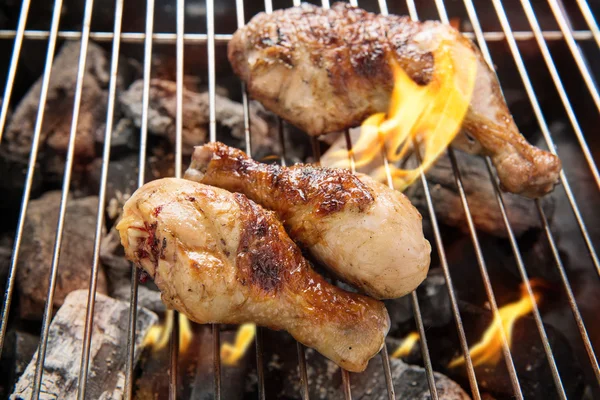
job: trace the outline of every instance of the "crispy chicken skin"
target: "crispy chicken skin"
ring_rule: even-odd
[[[311,253],[344,280],[371,296],[381,299],[401,297],[415,289],[427,275],[430,259],[430,245],[423,235],[421,215],[404,195],[385,186],[364,175],[355,175],[344,169],[321,168],[308,165],[285,167],[264,164],[254,161],[241,151],[216,142],[195,148],[190,167],[184,175],[188,179],[242,193],[263,206],[276,212],[292,238],[308,248]]]
[[[383,303],[362,295],[347,292],[330,284],[313,270],[272,212],[267,211],[243,195],[185,180],[168,178],[151,182],[138,189],[125,205],[123,217],[117,227],[128,258],[139,265],[152,277],[162,293],[162,298],[166,305],[179,311],[198,323],[218,323],[237,324],[251,322],[277,330],[284,329],[302,343],[315,349],[345,369],[356,372],[364,371],[368,362],[382,347],[389,328],[389,318]]]
[[[393,86],[393,77],[388,58],[393,57],[402,69],[418,84],[428,84],[435,68],[432,52],[443,42],[451,44],[451,55],[459,68],[466,52],[475,55],[477,62],[476,80],[470,107],[463,123],[463,132],[478,141],[478,146],[473,146],[462,136],[455,143],[464,150],[483,153],[492,157],[504,190],[531,197],[539,197],[552,190],[557,180],[561,167],[560,160],[554,155],[530,145],[519,132],[507,107],[495,74],[488,66],[474,44],[450,26],[433,21],[417,22],[405,17],[373,14],[345,3],[336,3],[328,10],[308,4],[267,14],[258,14],[245,26],[237,31],[229,43],[228,56],[235,72],[246,82],[249,93],[272,111],[312,135],[318,135],[360,125],[363,120],[374,113],[387,111]]]

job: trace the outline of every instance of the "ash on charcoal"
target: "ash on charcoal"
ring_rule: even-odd
[[[67,149],[72,119],[73,105],[80,49],[80,41],[67,41],[54,59],[40,140],[40,147],[44,152],[47,148],[59,155],[64,155]],[[89,160],[95,156],[95,143],[96,131],[104,122],[106,116],[107,88],[109,79],[108,62],[104,51],[91,41],[88,47],[86,68],[82,83],[83,87],[75,147],[75,155],[78,160]],[[6,146],[11,153],[27,158],[29,154],[37,113],[42,82],[41,76],[30,89],[16,108],[5,135]],[[126,63],[123,63],[118,80],[120,88],[124,85],[127,74]],[[39,157],[43,164],[45,157]]]
[[[175,140],[176,118],[176,82],[154,79],[150,83],[150,101],[148,119],[149,130],[152,134],[167,137],[173,144]],[[209,119],[209,97],[207,92],[198,93],[184,88],[183,97],[183,114],[182,147],[184,154],[192,154],[194,146],[204,143],[207,139]],[[223,127],[228,128],[232,139],[237,140],[239,145],[244,143],[244,110],[241,104],[234,102],[223,96],[217,95],[215,106],[216,120]],[[275,131],[257,114],[256,106],[252,105],[250,109],[250,127],[252,134],[253,145],[257,150],[266,147],[272,150],[278,148]],[[141,126],[143,80],[137,80],[119,98],[124,113],[133,120],[136,126]],[[223,140],[220,134],[218,139]]]
[[[507,237],[505,225],[498,207],[495,191],[484,162],[480,157],[470,155],[460,152],[455,152],[473,221],[478,230],[500,237]],[[437,218],[446,225],[458,228],[465,232],[469,232],[465,217],[465,212],[457,189],[449,156],[445,153],[439,157],[426,174]],[[505,193],[503,197],[506,209],[515,235],[519,236],[529,230],[540,228],[540,222],[534,202],[521,196]],[[404,192],[410,200],[424,215],[428,215],[428,208],[421,183],[417,181]],[[323,165],[327,165],[334,151],[347,148],[344,136],[340,136],[323,156],[322,161]],[[548,217],[551,218],[554,208],[554,196],[545,196],[541,201]],[[381,162],[380,158],[376,158],[369,164],[358,171],[368,173],[378,167]],[[360,129],[351,129],[352,142],[356,143],[360,134]],[[415,160],[411,158],[406,163],[403,168],[416,168]]]
[[[130,297],[131,283],[131,270],[134,266],[126,259],[118,231],[113,227],[109,233],[102,239],[100,253],[100,258],[108,279],[109,294],[118,300],[129,301]],[[166,309],[161,299],[161,294],[152,282],[147,282],[138,286],[138,305],[149,309],[156,312],[164,312]]]
[[[95,313],[90,352],[90,366],[87,385],[87,397],[97,399],[121,399],[123,395],[127,353],[123,350],[127,344],[127,331],[129,315],[129,303],[116,300],[98,293],[96,297]],[[79,290],[69,294],[55,316],[50,327],[45,364],[43,374],[41,399],[59,399],[74,398],[77,394],[80,360],[82,349],[82,334],[84,330],[86,309],[88,294],[87,290]],[[36,353],[19,380],[10,398],[14,400],[31,398],[37,355]],[[157,320],[157,315],[141,307],[138,314],[134,360],[138,359],[141,349],[141,344],[148,330]]]
[[[41,198],[30,201],[27,213],[17,268],[17,284],[20,302],[20,316],[26,319],[38,319],[42,316],[48,288],[48,281],[54,248],[61,192],[46,192]],[[63,236],[54,301],[54,306],[61,306],[68,293],[78,289],[88,288],[92,263],[98,198],[96,196],[69,200],[67,204]],[[106,276],[101,268],[98,277],[98,293],[107,293]]]
[[[266,392],[275,398],[301,399],[301,384],[298,374],[298,363],[296,351],[289,351],[296,347],[290,335],[284,333],[265,330],[263,344],[265,351],[265,365],[269,379]],[[339,367],[312,349],[305,349],[310,399],[344,399],[344,394],[342,389],[341,372]],[[392,359],[391,364],[392,375],[397,399],[426,399],[430,397],[426,373],[423,368],[405,363],[400,360]],[[351,381],[352,397],[358,399],[387,399],[388,395],[381,357],[377,354],[369,363],[368,367],[363,373],[351,374]],[[470,399],[458,384],[442,374],[436,373],[436,384],[440,398],[447,399]],[[269,361],[277,359],[275,365]]]

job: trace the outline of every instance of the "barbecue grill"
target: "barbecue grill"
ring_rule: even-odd
[[[148,115],[153,44],[174,46],[176,57],[177,108],[175,158],[175,176],[182,176],[182,149],[184,70],[184,45],[200,44],[207,49],[207,77],[210,107],[209,141],[218,141],[215,101],[217,91],[216,46],[226,46],[232,33],[216,33],[215,1],[205,0],[206,33],[192,33],[185,23],[186,0],[178,0],[174,6],[175,31],[155,32],[155,0],[146,0],[145,31],[125,33],[122,25],[125,0],[116,0],[114,15],[114,32],[92,30],[95,12],[93,0],[86,0],[81,30],[60,30],[62,0],[55,0],[50,27],[46,30],[26,29],[32,0],[23,0],[16,29],[0,30],[0,39],[14,42],[6,80],[0,117],[0,141],[8,120],[13,88],[22,55],[22,44],[27,41],[48,42],[39,104],[45,106],[56,46],[59,39],[76,40],[81,42],[73,115],[63,180],[59,216],[46,305],[44,312],[34,384],[34,398],[39,397],[53,306],[65,217],[73,166],[79,113],[88,45],[90,41],[111,43],[110,76],[98,206],[92,275],[90,284],[77,398],[85,399],[88,378],[101,241],[105,219],[106,197],[121,43],[136,43],[143,46],[143,91],[138,186],[146,183],[145,166],[147,161]],[[592,10],[585,0],[578,0],[567,9],[561,0],[550,0],[533,4],[528,0],[514,2],[518,12],[496,0],[475,3],[471,0],[446,4],[441,0],[417,2],[409,0],[391,10],[385,0],[373,3],[351,0],[350,3],[384,14],[405,8],[415,21],[421,17],[436,18],[447,24],[452,16],[464,16],[463,25],[472,27],[465,34],[477,43],[488,63],[495,65],[487,43],[501,42],[507,45],[534,116],[548,149],[556,154],[555,142],[532,81],[533,71],[527,68],[520,43],[527,42],[540,52],[578,144],[592,177],[591,181],[600,189],[600,177],[593,153],[585,139],[594,132],[584,132],[573,99],[567,92],[564,75],[560,74],[548,44],[558,41],[566,45],[565,55],[575,61],[576,69],[570,72],[581,77],[581,96],[590,100],[600,113],[600,97],[594,77],[593,64],[588,63],[582,44],[592,49],[596,58],[600,41],[600,32]],[[469,347],[442,233],[426,175],[421,173],[419,185],[423,187],[429,212],[422,215],[432,226],[434,248],[445,277],[453,319],[460,346],[457,350],[464,356],[470,394],[476,399],[482,399],[477,373],[469,354]],[[528,270],[512,226],[492,163],[487,157],[485,163],[503,221],[514,260],[526,293],[534,304],[532,313],[540,340],[552,375],[556,398],[567,399],[564,385],[529,278]],[[4,344],[15,287],[16,270],[36,165],[45,108],[41,105],[38,110],[4,299],[0,332],[0,352]],[[577,327],[579,338],[587,356],[593,382],[600,386],[600,368],[591,339],[584,322],[550,221],[539,200],[531,200],[535,205],[559,275],[561,284]],[[488,303],[494,315],[499,308],[479,235],[472,217],[459,162],[451,146],[448,153]],[[567,199],[572,215],[588,253],[580,255],[600,276],[600,264],[590,226],[594,221],[584,219],[566,169],[560,176],[560,184],[555,190]],[[129,399],[134,387],[134,357],[139,271],[133,267],[128,335],[125,392]],[[423,321],[418,295],[415,290],[410,296],[431,398],[438,399],[429,345],[431,338]],[[179,326],[176,317],[170,343],[169,398],[177,398],[177,383]],[[502,353],[515,399],[524,397],[507,336],[502,334]],[[255,340],[259,398],[264,398],[269,378],[264,368],[262,332],[259,328]],[[212,327],[214,358],[214,397],[221,398],[220,328],[215,323]],[[301,380],[301,398],[309,398],[309,384],[304,346],[297,344],[299,375],[289,378]],[[252,133],[250,129],[249,99],[243,83],[240,88],[244,114],[246,152],[252,156]],[[388,351],[384,345],[381,354],[389,399],[395,398]],[[241,26],[253,16],[244,11],[244,0],[236,0],[229,11],[237,16],[237,26]],[[352,379],[348,372],[342,371],[344,398],[352,399]],[[554,20],[543,29],[536,10],[545,6]],[[279,121],[282,163],[286,160],[285,122]],[[514,30],[509,20],[514,10],[520,17],[518,30]],[[275,2],[281,8],[300,4],[299,0]],[[318,141],[313,139],[314,159],[318,162],[320,154]],[[263,9],[269,14],[275,6],[271,0],[265,0]],[[350,160],[352,144],[350,134],[346,131],[345,136]],[[321,5],[329,8],[329,1],[324,0]]]

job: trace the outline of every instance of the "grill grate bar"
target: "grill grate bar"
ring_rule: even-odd
[[[448,146],[448,153],[452,166],[456,184],[465,211],[465,215],[469,229],[484,286],[489,303],[495,317],[499,315],[499,311],[486,265],[470,210],[460,171],[456,159],[453,148]],[[502,344],[502,350],[513,388],[516,398],[522,399],[523,396],[510,350],[506,334],[504,328],[500,325],[500,333]],[[495,319],[494,320],[497,324],[501,323]]]
[[[140,143],[138,173],[138,187],[144,186],[145,178],[146,154],[148,131],[149,89],[151,74],[152,44],[152,35],[154,24],[154,12],[155,0],[147,0],[146,17],[146,35],[144,45],[144,59],[143,82],[142,105],[142,112],[140,132]],[[127,400],[133,398],[133,383],[135,342],[137,315],[137,303],[139,280],[139,272],[138,267],[132,267],[129,324],[128,333],[125,395]]]
[[[120,34],[122,23],[123,4],[124,0],[116,0],[114,33],[115,33],[112,50],[110,72],[107,112],[104,140],[103,156],[98,199],[98,205],[95,238],[94,239],[93,262],[87,301],[86,318],[79,377],[78,394],[78,400],[84,400],[87,383],[90,349],[91,343],[97,285],[98,273],[100,262],[99,258],[102,235],[102,230],[104,223],[104,209],[106,198],[106,191],[113,125],[113,120],[116,98],[117,77],[120,45]]]
[[[540,128],[550,151],[556,155],[556,147],[552,138],[546,121],[544,117],[538,100],[532,85],[526,68],[516,42],[511,35],[511,29],[505,12],[500,2],[496,0],[492,0],[501,24],[507,35],[509,46],[529,99],[537,119]],[[562,170],[560,176],[560,181],[563,186],[585,242],[595,267],[600,276],[600,263],[586,226],[565,174]]]
[[[548,0],[548,3],[558,23],[565,40],[573,56],[579,70],[592,97],[598,111],[600,111],[600,95],[591,74],[586,61],[577,44],[571,32],[571,27],[564,7],[555,0]]]
[[[600,175],[592,155],[584,137],[580,126],[571,104],[548,47],[544,39],[541,34],[541,30],[536,16],[529,0],[521,0],[521,2],[542,54],[548,68],[572,126],[583,152],[587,162],[596,182],[596,184],[600,189]]]
[[[89,42],[89,36],[93,5],[93,0],[88,0],[85,5],[81,44],[76,81],[74,99],[73,114],[65,163],[63,182],[57,226],[48,286],[47,298],[42,321],[42,328],[36,363],[32,397],[35,399],[39,398],[41,389],[43,370],[45,360],[50,323],[52,318],[53,304],[63,235],[65,218],[69,192],[75,146],[75,142],[83,88],[83,80],[87,57],[87,50]]]
[[[530,296],[532,292],[522,258],[506,213],[501,192],[498,183],[493,175],[492,168],[492,164],[488,156],[486,158],[486,165],[493,182],[499,206],[509,237],[518,268]],[[597,361],[590,346],[586,345],[587,332],[584,336],[585,328],[581,319],[577,306],[573,298],[569,298],[570,305],[579,328],[585,345],[593,365]],[[477,20],[473,5],[470,1],[468,3],[464,1],[476,31],[482,32]],[[554,254],[559,268],[567,294],[573,294],[568,280],[561,269],[562,264],[556,252]],[[543,211],[539,206],[539,201],[536,201],[544,227],[548,227],[546,230],[551,246],[554,242],[552,235],[547,223],[547,220]],[[486,61],[491,65],[493,65],[486,43],[480,37],[479,42],[484,54]],[[534,301],[535,309],[536,324],[541,327],[541,319],[536,305]],[[542,339],[547,355],[550,348],[544,333]],[[555,367],[552,369],[554,380],[559,379],[558,372]]]
[[[183,119],[183,78],[184,46],[184,31],[185,27],[184,22],[185,0],[177,0],[176,25],[176,123],[174,172],[176,178],[181,178],[182,174],[182,141]],[[167,318],[172,318],[173,322],[169,346],[170,359],[169,380],[169,399],[173,400],[177,399],[178,368],[179,348],[180,323],[179,312],[175,311],[167,314]]]
[[[177,33],[162,32],[152,33],[153,40],[158,44],[176,44]],[[146,35],[144,32],[123,32],[120,34],[122,43],[144,43]],[[44,40],[48,39],[50,35],[50,31],[46,30],[24,30],[24,39],[31,40]],[[113,32],[99,31],[94,31],[90,33],[90,38],[98,42],[111,42],[114,38]],[[198,33],[186,33],[184,36],[185,41],[191,43],[206,43],[208,39],[206,34]],[[586,30],[579,30],[571,32],[575,41],[586,41],[594,39],[594,32]],[[492,42],[501,41],[506,39],[504,32],[488,31],[483,33],[484,40]],[[81,32],[68,30],[58,31],[58,38],[72,40],[81,38]],[[542,31],[542,36],[547,40],[551,40],[555,41],[564,39],[564,34],[560,31],[547,31]],[[515,40],[522,41],[531,40],[535,38],[534,34],[529,31],[514,31]],[[5,29],[0,31],[0,40],[5,39],[15,39],[18,35],[18,30]],[[220,43],[227,43],[231,38],[232,34],[215,34],[215,42]],[[462,32],[463,35],[471,39],[475,37],[474,32]]]
[[[586,21],[592,32],[594,39],[600,48],[600,30],[586,0],[577,0],[577,3]]]
[[[30,6],[30,0],[23,0],[17,28],[15,35],[15,41],[13,47],[13,51],[10,59],[10,63],[0,114],[0,143],[1,143],[5,125],[8,113],[10,100],[14,83],[15,76],[22,45],[25,29],[27,19]]]
[[[550,245],[557,264],[557,268],[561,277],[562,282],[568,297],[569,304],[579,331],[597,381],[600,385],[600,367],[599,365],[584,323],[580,313],[570,284],[556,244],[554,239],[547,219],[541,207],[540,203],[537,199],[535,202],[547,236]]]
[[[264,363],[263,358],[262,335],[261,327],[256,327],[255,345],[256,351],[257,374],[259,394],[260,399],[265,399],[264,376]],[[244,81],[241,85],[243,109],[244,111],[244,124],[245,146],[246,152],[250,158],[252,157],[251,136],[249,113],[249,105],[247,92]],[[245,22],[245,17],[243,0],[236,0],[236,11],[238,28],[244,26]]]
[[[207,40],[207,49],[209,101],[209,138],[210,142],[216,141],[216,84],[215,57],[215,36],[214,13],[214,0],[206,0],[206,7]],[[220,343],[220,324],[212,324],[213,344],[214,378],[214,390],[216,399],[221,399],[221,372]]]
[[[5,291],[2,312],[2,318],[0,322],[0,356],[2,351],[8,322],[8,318],[13,294],[19,253],[28,203],[29,203],[34,172],[37,158],[43,120],[53,62],[58,30],[60,19],[60,10],[62,6],[62,0],[55,0],[47,53],[45,61],[39,102],[40,106],[37,111],[36,120],[27,172],[21,206],[15,238],[11,262],[8,273],[7,284]]]
[[[451,163],[456,185],[459,192],[471,238],[473,244],[485,291],[494,316],[498,315],[499,312],[493,289],[481,247],[468,202],[461,175],[452,146],[448,146],[448,153]],[[522,399],[523,396],[513,359],[511,354],[507,336],[502,326],[500,330],[502,345],[502,351],[511,382],[516,398]],[[449,20],[443,0],[435,0],[436,7],[441,20],[444,24],[449,24]]]

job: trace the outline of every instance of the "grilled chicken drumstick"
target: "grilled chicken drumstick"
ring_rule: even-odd
[[[344,3],[337,3],[329,10],[308,4],[267,14],[258,14],[248,24],[237,31],[229,43],[228,56],[235,72],[246,82],[249,93],[271,110],[313,136],[360,125],[371,114],[388,111],[393,85],[393,77],[389,59],[393,58],[414,82],[425,85],[429,82],[435,69],[433,53],[443,43],[450,46],[454,65],[460,68],[464,54],[472,54],[476,58],[477,68],[472,98],[462,128],[467,135],[477,140],[480,146],[478,150],[492,157],[503,186],[507,191],[531,197],[539,197],[551,191],[558,178],[561,167],[559,158],[529,144],[519,132],[507,107],[495,74],[488,66],[474,44],[451,27],[434,21],[418,22],[405,17],[376,15]],[[455,143],[466,150],[468,141],[462,140]]]
[[[362,295],[346,292],[330,284],[313,270],[275,216],[241,194],[233,194],[224,190],[180,179],[168,178],[151,182],[138,189],[125,205],[123,217],[117,227],[128,258],[140,265],[152,277],[161,291],[164,303],[199,323],[227,323],[235,324],[251,322],[274,329],[284,329],[302,343],[315,349],[345,369],[356,372],[364,370],[368,362],[382,347],[389,328],[389,318],[383,303]]]
[[[379,299],[400,297],[415,289],[427,275],[430,259],[430,245],[423,235],[421,215],[404,195],[377,182],[365,175],[354,175],[347,170],[314,167],[309,165],[298,165],[289,168],[263,164],[253,160],[241,151],[216,142],[195,148],[190,168],[185,173],[186,178],[232,191],[242,193],[263,206],[275,211],[288,230],[291,237],[306,246],[310,252],[343,279],[372,296]]]

